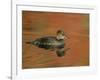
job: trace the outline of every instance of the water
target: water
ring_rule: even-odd
[[[89,64],[89,14],[70,13],[61,13],[41,12],[23,11],[22,16],[23,31],[22,36],[23,36],[22,41],[23,46],[22,47],[22,67],[23,69],[34,68],[39,68],[56,67],[66,67],[73,66],[71,67],[78,66],[88,66]],[[63,30],[65,33],[70,39],[65,39],[66,46],[65,47],[66,49],[69,48],[71,49],[67,51],[66,52],[65,56],[61,57],[59,57],[57,56],[55,51],[51,51],[42,49],[30,44],[26,44],[26,42],[27,42],[37,39],[37,38],[50,35],[51,36],[56,36],[56,31],[59,30]]]

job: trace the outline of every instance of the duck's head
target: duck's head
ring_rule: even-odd
[[[65,34],[62,30],[58,30],[57,33],[57,37],[56,35],[57,40],[64,40],[65,38],[70,39],[66,34],[65,36]]]
[[[65,35],[63,31],[59,30],[57,32],[57,37],[56,35],[57,40],[63,40],[65,37]]]

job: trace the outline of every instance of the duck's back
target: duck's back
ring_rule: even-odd
[[[57,40],[56,37],[48,36],[49,37],[44,37],[37,39],[31,43],[41,48],[49,49],[56,48],[64,47],[64,41],[62,40]]]

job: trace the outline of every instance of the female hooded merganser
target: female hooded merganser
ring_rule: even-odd
[[[57,56],[62,57],[60,56],[64,56],[65,52],[64,45],[65,47],[65,41],[64,43],[65,36],[64,32],[60,30],[57,31],[57,36],[56,37],[52,36],[50,36],[39,38],[35,40],[30,42],[26,42],[27,44],[31,44],[36,46],[40,48],[43,48],[49,50],[56,50]]]

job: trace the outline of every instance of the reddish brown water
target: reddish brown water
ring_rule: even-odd
[[[23,11],[22,16],[23,14],[22,19],[23,29],[22,33],[23,39],[22,41],[23,45],[22,50],[23,48],[22,57],[22,67],[23,69],[32,68],[42,68],[53,67],[57,67],[78,66],[88,66],[89,64],[89,15],[87,14],[69,13],[61,13],[41,12]],[[60,29],[64,31],[66,35],[70,37],[70,39],[66,39],[65,41],[66,45],[66,48],[70,48],[70,50],[66,51],[66,52],[65,56],[61,57],[59,57],[57,56],[55,51],[51,51],[42,49],[30,44],[26,44],[25,42],[28,42],[37,39],[37,38],[50,35],[51,36],[56,36],[56,31]]]

